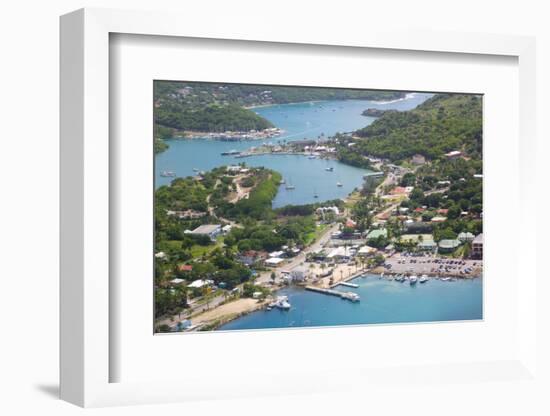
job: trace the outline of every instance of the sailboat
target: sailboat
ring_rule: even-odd
[[[315,189],[314,190],[314,198],[318,198],[319,197]]]
[[[291,190],[295,189],[295,188],[294,184],[293,186],[290,179],[289,177],[288,185],[287,183],[285,189],[287,190]]]

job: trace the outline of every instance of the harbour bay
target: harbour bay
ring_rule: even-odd
[[[174,171],[177,177],[193,176],[198,171],[207,171],[219,166],[228,165],[244,162],[250,166],[262,166],[280,172],[285,180],[290,180],[295,189],[287,190],[282,185],[273,203],[274,209],[288,204],[300,205],[345,197],[362,184],[364,175],[371,171],[343,164],[335,160],[317,159],[309,159],[300,155],[266,155],[249,157],[241,159],[230,156],[222,156],[221,153],[233,150],[244,151],[264,143],[257,140],[235,141],[225,141],[209,139],[176,139],[167,141],[170,147],[166,151],[155,156],[155,187],[169,184],[173,178],[160,176],[162,171]],[[407,110],[415,107],[433,95],[425,93],[410,94],[404,99],[384,103],[365,100],[349,100],[310,102],[267,106],[253,110],[286,132],[280,136],[270,140],[274,143],[284,143],[290,141],[330,136],[338,132],[348,132],[369,125],[375,118],[360,115],[367,108]],[[326,171],[326,167],[333,167],[333,172]],[[337,182],[341,183],[342,187],[336,186]],[[313,197],[316,192],[319,198]]]
[[[461,320],[482,320],[482,278],[462,279],[455,281],[444,281],[433,279],[423,284],[412,285],[382,278],[377,275],[368,274],[364,277],[359,277],[350,281],[360,286],[356,289],[348,287],[344,290],[359,294],[362,302],[351,302],[336,297],[308,291],[298,287],[291,287],[280,290],[277,295],[286,295],[292,307],[288,311],[276,309],[256,311],[223,325],[219,330],[234,330],[348,325],[446,321]]]
[[[190,245],[189,237],[179,237],[180,230],[178,223],[165,235],[175,239],[160,246],[156,257],[174,259],[177,269],[165,267],[164,276],[177,277],[169,281],[170,288],[186,286],[192,300],[181,324],[174,324],[174,317],[158,321],[160,330],[251,330],[255,329],[477,320],[483,318],[483,288],[480,268],[473,270],[448,260],[446,268],[425,276],[429,271],[414,272],[417,261],[412,259],[405,269],[406,282],[399,281],[398,266],[391,271],[392,262],[404,263],[399,254],[408,255],[406,246],[395,250],[393,245],[404,232],[403,222],[411,216],[420,217],[418,223],[429,223],[435,213],[444,214],[450,211],[442,201],[449,189],[424,184],[434,206],[424,217],[417,213],[429,209],[427,202],[412,201],[426,196],[409,195],[414,187],[399,183],[405,174],[407,181],[425,162],[426,157],[417,155],[401,165],[381,152],[365,152],[362,146],[369,146],[372,135],[360,131],[382,117],[371,129],[387,122],[391,126],[381,130],[385,140],[387,130],[398,128],[391,122],[396,119],[403,130],[410,123],[419,123],[423,118],[408,117],[412,110],[432,97],[439,98],[429,93],[403,93],[401,98],[384,102],[355,99],[304,102],[253,107],[249,109],[271,123],[274,128],[223,133],[203,133],[181,127],[178,131],[188,133],[188,138],[167,139],[168,149],[155,155],[155,188],[170,184],[174,177],[197,177],[198,181],[178,181],[171,187],[156,191],[166,198],[171,189],[185,189],[168,213],[190,222],[186,234],[199,234],[211,230],[209,244],[196,244],[184,252],[173,249],[180,239]],[[289,215],[295,208],[280,211],[275,221],[267,221],[245,204],[239,205],[240,213],[231,205],[224,205],[214,192],[206,197],[209,212],[216,212],[218,220],[199,227],[191,221],[198,212],[179,208],[184,196],[232,181],[233,193],[244,200],[250,195],[242,191],[244,181],[255,175],[271,175],[270,196],[265,205],[268,211],[289,205],[304,205],[346,198],[353,192],[362,188],[365,177],[376,172],[341,162],[337,158],[358,166],[370,166],[346,155],[360,152],[364,155],[376,155],[378,159],[369,158],[373,169],[383,169],[384,179],[371,197],[367,187],[337,207],[322,207],[309,217]],[[373,223],[364,224],[350,237],[358,222],[351,220],[366,216],[367,210],[354,212],[358,197],[369,201]],[[368,254],[368,267],[360,269],[364,275],[357,277],[359,249],[373,250],[377,255]],[[399,135],[393,147],[401,150],[401,140],[416,140],[430,130],[425,128],[416,132]],[[250,280],[235,281],[233,271],[239,269],[245,263]],[[401,226],[387,234],[386,221],[391,216],[400,217]],[[451,241],[455,231],[446,230],[435,240]],[[314,222],[306,240],[301,234],[313,217]],[[222,255],[228,257],[224,263],[218,250],[225,245],[229,250]],[[434,236],[426,234],[420,242],[427,246]],[[324,216],[325,209],[335,209],[336,217]],[[473,105],[463,98],[457,109]],[[218,235],[215,227],[234,227]],[[433,181],[449,184],[446,177],[434,177]],[[202,266],[212,264],[220,270],[212,272]],[[213,168],[228,166],[221,174]],[[303,142],[293,145],[287,144],[303,140],[319,142]],[[244,219],[252,212],[252,223]],[[350,280],[343,284],[343,272]],[[234,195],[225,199],[233,204]],[[459,201],[466,208],[472,204]],[[321,146],[313,154],[313,146]],[[455,233],[465,230],[461,225]]]

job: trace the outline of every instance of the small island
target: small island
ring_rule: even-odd
[[[397,112],[397,110],[389,109],[391,110],[386,110],[374,108],[369,108],[360,113],[364,116],[373,117],[380,117],[388,113],[393,113]]]

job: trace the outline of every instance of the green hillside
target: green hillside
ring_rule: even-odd
[[[360,154],[385,158],[398,162],[415,154],[421,154],[430,159],[435,159],[452,150],[462,150],[466,156],[476,159],[482,158],[482,97],[477,95],[451,94],[437,94],[413,110],[402,112],[389,112],[384,114],[370,125],[356,132],[356,135],[365,139],[357,143],[353,149]]]

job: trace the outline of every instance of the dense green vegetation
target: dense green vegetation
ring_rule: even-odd
[[[374,170],[368,159],[361,154],[355,151],[342,146],[343,147],[338,147],[338,160],[343,163],[353,166],[366,169]]]
[[[280,173],[265,169],[258,169],[255,180],[257,184],[250,193],[248,198],[239,200],[236,204],[221,201],[217,208],[216,212],[223,217],[231,219],[245,218],[262,219],[267,219],[273,216],[271,207],[272,201],[275,197],[278,191],[279,183],[282,178]]]
[[[235,105],[224,105],[210,104],[204,107],[193,108],[183,104],[172,103],[155,110],[155,121],[158,125],[171,128],[182,131],[191,130],[189,131],[212,132],[262,130],[273,126],[269,121],[251,111]]]
[[[402,112],[388,112],[384,114],[370,125],[356,132],[358,136],[364,138],[355,145],[354,151],[363,155],[370,155],[385,158],[395,162],[399,162],[416,154],[421,154],[431,160],[441,157],[444,153],[454,150],[460,150],[469,156],[478,159],[482,156],[482,97],[474,95],[452,94],[437,94],[413,110]]]
[[[154,95],[156,101],[165,99],[169,97],[174,99],[183,98],[189,101],[204,104],[215,102],[222,104],[235,104],[243,106],[250,106],[272,104],[279,104],[323,100],[363,99],[376,101],[389,100],[403,98],[406,93],[398,91],[388,91],[357,89],[325,88],[319,87],[306,87],[241,84],[181,82],[167,81],[156,81]]]
[[[233,228],[230,233],[226,236],[224,242],[226,246],[233,247],[239,251],[244,252],[250,250],[257,250],[272,251],[280,249],[284,245],[302,245],[306,243],[309,234],[315,231],[315,222],[313,216],[298,216],[296,217],[279,218],[277,221],[269,221],[264,223],[253,221],[247,221],[242,228]]]
[[[167,81],[155,81],[154,88],[155,109],[154,113],[155,123],[155,137],[162,138],[172,137],[177,132],[186,131],[215,132],[260,130],[273,127],[270,122],[252,111],[242,107],[307,101],[322,100],[355,99],[386,100],[400,98],[404,96],[403,92],[323,88],[299,87],[288,87],[257,85],[202,83],[191,83]]]
[[[288,205],[275,209],[275,213],[280,216],[307,216],[313,214],[317,208],[322,207],[336,206],[341,210],[345,205],[342,199],[335,199],[313,204],[297,205]]]
[[[154,145],[154,153],[160,153],[168,149],[169,146],[165,143],[165,141],[161,139],[155,138]]]

